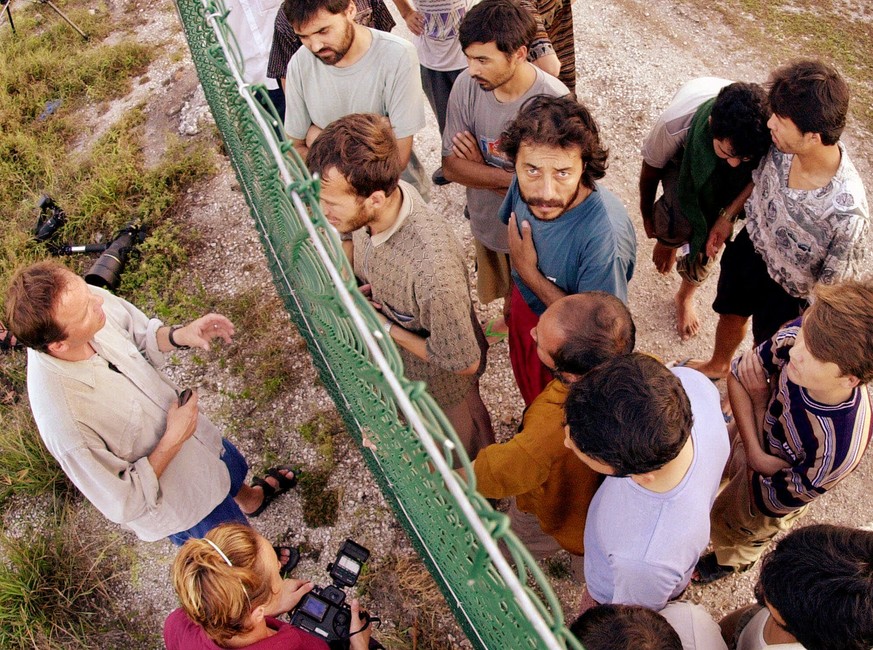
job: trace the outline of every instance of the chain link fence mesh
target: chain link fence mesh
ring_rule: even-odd
[[[475,489],[475,481],[462,482],[450,468],[461,465],[471,477],[470,463],[452,428],[421,382],[406,380],[398,351],[355,286],[355,280],[336,236],[319,210],[318,186],[289,144],[276,137],[281,127],[263,86],[247,86],[242,77],[242,59],[233,34],[225,24],[227,12],[221,0],[177,0],[177,7],[202,87],[260,236],[274,281],[286,309],[306,342],[317,371],[388,502],[440,588],[455,617],[475,647],[497,650],[548,648],[582,648],[565,627],[561,607],[541,570],[510,531],[507,516],[494,511]],[[509,548],[515,567],[507,563],[498,549],[498,541]],[[373,442],[374,450],[361,444],[364,436]]]

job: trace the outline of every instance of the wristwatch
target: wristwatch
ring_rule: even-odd
[[[741,217],[742,211],[741,211],[736,214],[732,215],[728,214],[726,208],[721,208],[718,214],[718,218],[726,218],[731,224],[735,224]]]
[[[175,325],[169,328],[168,338],[169,342],[174,348],[181,349],[190,349],[190,346],[186,345],[181,345],[176,342],[174,338],[174,332],[183,327],[179,325]]]

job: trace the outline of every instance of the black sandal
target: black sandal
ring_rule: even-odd
[[[720,565],[714,552],[710,552],[701,557],[697,563],[691,581],[696,584],[709,584],[736,573],[742,572],[747,569],[736,569],[733,567]]]
[[[279,570],[280,576],[284,579],[288,578],[291,572],[298,564],[300,557],[299,551],[294,548],[286,546],[272,546],[280,563],[282,562],[282,552],[287,550],[289,554],[289,558],[287,561],[280,565]]]
[[[0,344],[0,352],[4,353],[15,350],[20,350],[25,347],[17,341],[12,333],[1,324],[0,325]]]
[[[275,479],[278,484],[278,488],[272,485],[263,478],[259,477],[255,477],[252,481],[251,486],[254,487],[260,486],[265,496],[260,506],[253,512],[247,515],[249,517],[258,517],[272,502],[276,498],[296,486],[298,481],[299,471],[297,468],[290,466],[280,466],[271,468],[266,473],[266,475]],[[282,470],[292,472],[293,475],[290,479],[281,473]]]

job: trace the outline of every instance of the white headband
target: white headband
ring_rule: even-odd
[[[211,545],[214,549],[221,557],[225,561],[228,566],[233,566],[230,560],[225,554],[215,543],[208,539],[204,538],[204,541]]]

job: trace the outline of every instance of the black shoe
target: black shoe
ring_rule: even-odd
[[[710,552],[700,558],[697,563],[691,581],[696,584],[708,584],[714,582],[730,575],[748,570],[749,566],[738,568],[728,566],[720,565],[714,552]]]
[[[431,179],[434,185],[439,186],[444,186],[449,184],[452,182],[444,177],[442,167],[438,167],[432,174]]]

